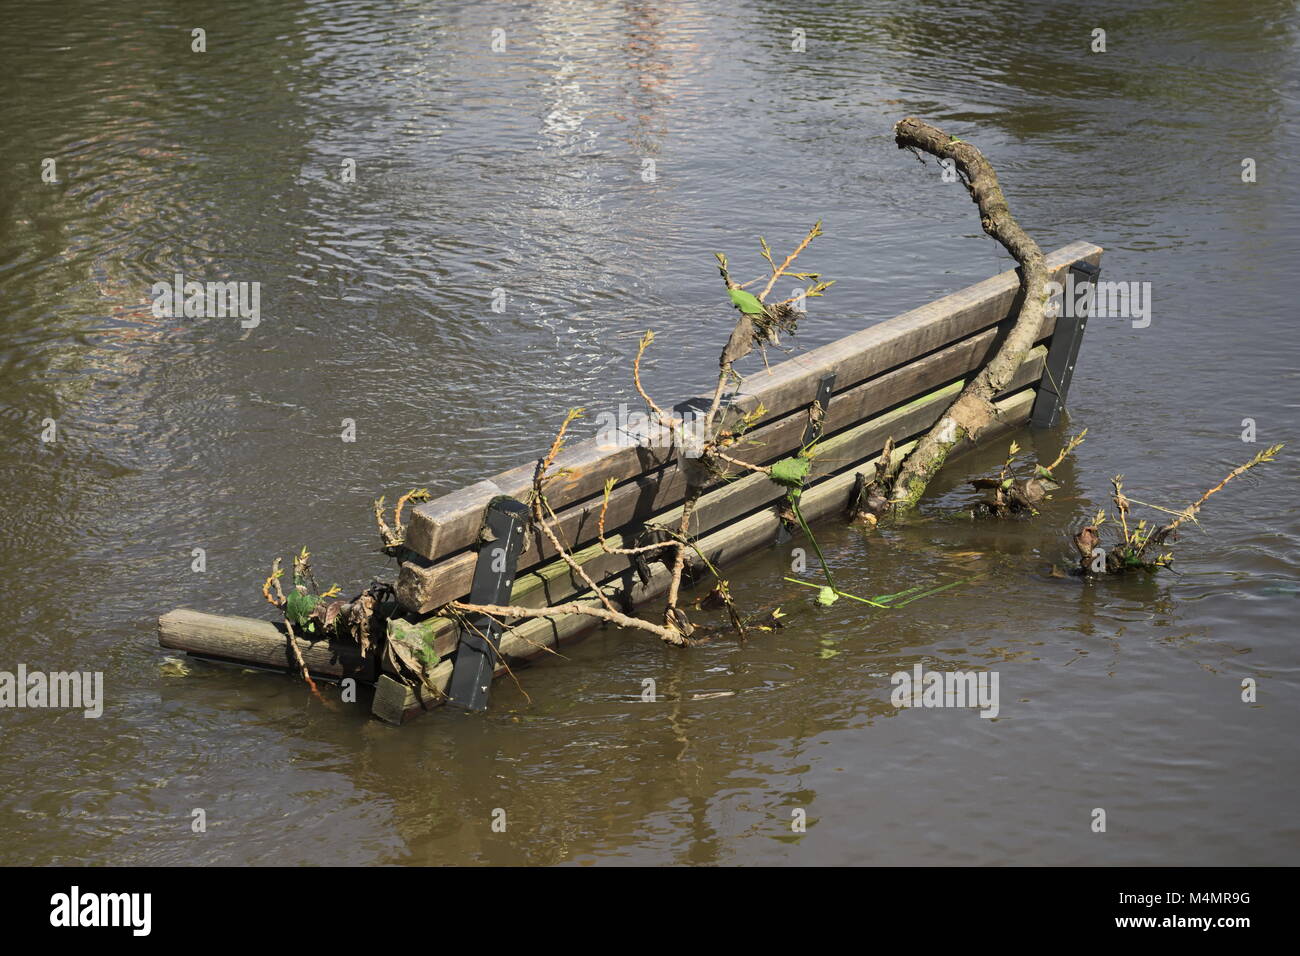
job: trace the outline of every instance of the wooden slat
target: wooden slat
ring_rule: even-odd
[[[527,620],[504,634],[500,649],[512,665],[546,655],[546,649],[578,638],[600,623],[594,619],[572,614],[558,618]],[[700,539],[697,544],[711,562],[721,567],[771,543],[779,521],[774,509],[765,509]],[[409,688],[385,675],[380,678],[374,706],[375,715],[392,723],[401,723],[441,705],[436,693],[426,688]],[[857,473],[874,465],[874,460],[826,479],[804,491],[800,507],[810,522],[843,510]],[[982,441],[992,439],[1020,427],[1028,419],[1036,391],[1030,387],[998,402],[999,420],[985,431]],[[661,565],[654,565],[649,583],[634,582],[630,599],[639,605],[666,592],[670,573]],[[444,661],[430,674],[430,683],[443,690],[451,670],[449,661]],[[622,600],[624,583],[616,580],[603,588],[617,603]],[[596,597],[580,599],[595,606]],[[902,454],[911,449],[910,444],[899,447]],[[643,639],[641,632],[629,639]],[[498,678],[505,670],[498,668]]]
[[[831,402],[826,415],[827,431],[887,406],[891,395],[909,394],[950,381],[953,373],[962,374],[980,368],[993,347],[995,330],[988,331],[864,385]],[[840,459],[840,468],[878,451],[889,436],[899,441],[928,429],[960,389],[960,379],[954,385],[884,415],[840,431],[822,441],[823,460]],[[467,594],[477,553],[467,552],[433,565],[403,561],[396,587],[399,604],[416,613],[426,613]],[[711,530],[724,521],[780,497],[782,491],[760,474],[716,483],[697,503],[695,534]],[[681,503],[683,488],[677,468],[669,469],[658,487],[636,484],[640,496],[636,502],[623,501],[616,511],[613,493],[606,525],[608,531],[653,518],[659,523],[673,525],[680,518],[680,506],[665,510],[665,503]],[[589,555],[580,546],[596,539],[600,500],[560,514],[560,536],[595,564],[590,572],[596,580],[619,564],[595,547]],[[794,416],[753,432],[754,446],[737,449],[733,456],[763,464],[791,452],[802,437],[803,423]],[[533,607],[559,600],[554,588],[534,589],[526,572],[518,576],[513,603]],[[1045,348],[1038,346],[1014,377],[1008,392],[1037,381],[1044,364]],[[538,561],[520,561],[523,568],[536,567]],[[548,544],[542,553],[550,558],[554,553]]]
[[[1018,292],[1018,277],[1013,269],[955,293],[750,376],[730,401],[732,414],[742,414],[762,404],[767,411],[763,423],[776,420],[808,405],[822,377],[834,372],[838,389],[845,392],[872,376],[879,375],[995,325],[1009,316]],[[531,488],[534,463],[526,464],[414,508],[406,532],[406,548],[429,560],[449,557],[473,544],[489,499],[501,493],[522,499]],[[626,481],[669,464],[668,449],[598,445],[594,439],[573,444],[558,457],[555,470],[567,472],[548,485],[548,499],[556,510],[600,493],[607,479]],[[1048,264],[1059,281],[1072,263],[1083,260],[1098,264],[1103,250],[1089,243],[1075,242],[1048,255]]]
[[[427,687],[413,687],[402,683],[387,674],[381,674],[377,682],[372,703],[372,714],[390,724],[399,725],[442,705],[453,668],[450,661],[444,661],[429,675]]]
[[[267,621],[236,616],[217,615],[186,609],[177,609],[161,616],[158,623],[160,646],[210,658],[296,672],[287,644],[287,636],[282,627]],[[374,659],[362,661],[358,646],[350,642],[322,640],[311,642],[298,635],[296,641],[311,674],[332,679],[351,677],[364,682],[373,681],[378,674]]]

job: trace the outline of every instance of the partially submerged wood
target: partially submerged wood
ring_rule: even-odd
[[[220,661],[254,665],[292,672],[296,671],[296,665],[289,650],[283,625],[252,618],[213,614],[187,609],[177,609],[161,616],[158,622],[160,646]],[[378,671],[375,659],[363,660],[358,646],[352,642],[335,639],[307,640],[299,635],[295,641],[312,676],[335,680],[350,677],[363,682],[372,682]]]
[[[501,652],[512,666],[544,655],[563,642],[577,639],[600,624],[595,619],[577,614],[565,614],[559,617],[530,619],[509,628],[502,637]],[[767,507],[696,540],[697,548],[716,566],[725,566],[759,549],[770,546],[781,520],[775,508]],[[391,723],[400,723],[442,705],[438,695],[450,673],[450,661],[443,660],[426,675],[425,687],[406,687],[387,674],[380,677],[373,708],[374,715]],[[810,521],[843,511],[859,471],[872,469],[876,459],[871,459],[810,485],[801,496],[801,508]],[[635,607],[662,595],[669,585],[670,573],[663,565],[656,565],[647,583],[629,574],[603,583],[602,591],[628,606]],[[1019,427],[1028,420],[1036,391],[1027,387],[996,403],[998,414],[995,424],[986,431],[986,437],[994,437]],[[580,597],[576,599],[593,607],[598,603],[594,597]],[[912,442],[899,446],[900,454],[911,450]],[[503,667],[497,667],[498,678],[505,672]]]
[[[717,393],[680,404],[722,411],[722,431],[708,429],[697,459],[677,458],[658,425],[648,423],[636,444],[601,445],[596,440],[563,445],[572,412],[540,464],[530,463],[416,507],[408,524],[385,535],[389,553],[403,555],[393,606],[389,589],[364,636],[379,643],[366,661],[353,641],[291,639],[279,624],[179,610],[160,619],[160,644],[207,658],[288,671],[300,653],[306,676],[375,682],[374,713],[395,723],[442,704],[463,624],[447,614],[491,615],[509,626],[502,637],[496,676],[606,622],[650,631],[671,644],[686,644],[693,629],[677,599],[684,573],[724,565],[773,542],[782,522],[811,520],[844,509],[853,487],[894,472],[880,461],[880,450],[894,445],[892,463],[913,449],[975,379],[996,384],[990,431],[1003,432],[1027,420],[1048,352],[1043,345],[1016,352],[1018,364],[1004,375],[1010,319],[1023,311],[1021,276],[1011,271],[753,374],[729,393],[725,353]],[[500,494],[528,503],[531,545],[516,564],[512,558],[492,603],[466,602],[479,560],[479,536],[487,504]],[[1059,280],[1076,263],[1099,264],[1102,249],[1087,243],[1074,243],[1045,257],[1042,271]],[[654,336],[647,332],[633,367],[637,391],[659,422],[670,420],[639,382],[640,357]],[[733,625],[743,631],[743,622],[720,580],[718,590]],[[649,601],[666,608],[661,626],[638,610]],[[1051,341],[1055,318],[1044,315],[1033,339]],[[821,436],[814,459],[805,450],[814,418]],[[699,442],[674,423],[675,441]],[[746,429],[738,442],[730,432],[743,417]],[[801,468],[791,484],[789,464],[796,457]],[[986,373],[992,359],[1002,370],[991,380]]]
[[[450,661],[445,661],[429,678],[429,686],[414,686],[403,683],[386,674],[380,676],[376,684],[372,705],[372,714],[387,723],[398,725],[443,705],[446,690],[453,669]]]

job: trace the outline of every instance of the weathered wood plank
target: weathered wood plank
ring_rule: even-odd
[[[977,284],[750,376],[729,402],[736,415],[763,405],[767,410],[762,422],[771,422],[804,407],[814,398],[820,378],[834,372],[840,392],[1000,323],[1011,313],[1018,290],[1018,275],[1012,269]],[[522,498],[530,489],[534,466],[531,462],[414,508],[406,532],[406,547],[429,560],[445,558],[473,545],[487,502],[498,493]],[[668,464],[669,449],[601,445],[594,439],[570,445],[557,460],[556,470],[568,469],[549,486],[548,498],[556,510],[600,493],[609,477],[623,482]],[[1056,279],[1061,280],[1071,264],[1083,260],[1097,265],[1103,250],[1087,242],[1077,242],[1050,253],[1047,259]]]
[[[453,669],[450,661],[444,661],[428,676],[432,688],[424,686],[416,687],[404,684],[386,674],[381,674],[377,681],[372,702],[372,714],[390,724],[400,725],[413,718],[443,705],[446,690]]]
[[[842,424],[859,420],[867,410],[887,407],[891,394],[912,394],[926,382],[931,387],[950,380],[954,371],[960,374],[979,368],[995,344],[992,330],[862,386],[829,404],[826,421]],[[961,389],[959,382],[885,414],[836,433],[822,440],[823,460],[840,460],[839,469],[879,451],[889,436],[899,441],[927,430]],[[477,553],[467,552],[433,565],[404,561],[396,585],[399,604],[415,613],[426,613],[467,594]],[[782,491],[760,474],[715,484],[697,503],[692,533],[702,534],[737,516],[780,497]],[[666,490],[658,494],[647,493],[641,508],[614,510],[613,495],[606,530],[652,519],[672,526],[679,518],[684,487],[675,467],[662,481]],[[791,452],[802,438],[802,423],[793,417],[753,432],[754,446],[734,450],[734,456],[764,464]],[[599,501],[559,515],[562,539],[580,543],[595,540],[600,505]],[[552,576],[536,582],[526,573],[518,575],[512,603],[532,607],[563,600],[565,596]],[[627,558],[604,554],[597,544],[588,549],[577,547],[573,550],[595,580],[626,569]],[[1047,351],[1040,345],[1027,358],[1007,391],[1013,391],[1039,379]],[[678,504],[667,511],[654,506],[661,501]],[[566,566],[559,573],[571,582]],[[552,557],[555,551],[548,547],[543,553]],[[613,535],[606,535],[617,548]]]
[[[287,636],[281,626],[268,621],[236,616],[218,615],[186,609],[177,609],[161,616],[158,622],[160,646],[206,657],[297,672],[287,645]],[[361,660],[359,647],[351,642],[323,640],[311,642],[298,635],[296,641],[311,674],[332,679],[351,677],[363,682],[375,681],[378,672],[375,660]]]

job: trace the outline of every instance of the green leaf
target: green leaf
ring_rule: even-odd
[[[769,476],[772,481],[789,489],[801,489],[804,481],[809,473],[811,466],[811,460],[806,457],[792,457],[777,461],[771,465]]]
[[[1036,476],[1042,478],[1051,479],[1052,473],[1045,467],[1039,464],[1036,468]]]
[[[923,586],[915,586],[906,590],[890,594],[875,596],[873,600],[882,604],[887,604],[894,600],[914,593],[923,590]]]
[[[838,600],[838,596],[834,590],[828,586],[820,587],[817,603],[822,606],[828,606],[832,605]]]
[[[761,301],[754,295],[742,289],[728,289],[729,295],[733,304],[745,314],[765,314],[765,309]]]
[[[297,626],[304,626],[319,601],[318,597],[296,589],[287,596],[284,611],[286,619]]]
[[[875,607],[888,609],[888,605],[880,603],[875,600],[865,598],[851,594],[847,592],[840,591],[835,593],[840,597],[844,597],[864,603],[868,604]]]
[[[1015,481],[1011,478],[1002,479],[1001,486],[1003,489],[1007,489],[1011,487],[1014,482]]]
[[[975,578],[966,578],[928,590],[893,605],[895,608],[904,606],[916,600],[936,594],[945,591],[974,579]]]

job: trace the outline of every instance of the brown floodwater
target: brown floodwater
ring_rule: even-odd
[[[1134,499],[1180,508],[1268,442],[1297,440],[1297,77],[1300,19],[1292,2],[1013,3],[375,2],[81,3],[8,5],[0,38],[0,669],[102,671],[104,714],[0,708],[0,863],[321,864],[557,863],[884,864],[1297,864],[1299,445],[1213,498],[1181,543],[1174,573],[1090,583],[1046,573],[1070,558],[1069,535],[1107,501],[1115,473]],[[168,677],[154,622],[175,606],[268,617],[258,589],[273,557],[310,546],[320,576],[352,590],[396,570],[379,552],[369,502],[419,485],[439,494],[537,455],[570,405],[598,415],[634,398],[628,375],[639,329],[657,329],[646,384],[667,402],[705,389],[731,321],[711,253],[758,272],[757,234],[783,249],[820,217],[826,232],[802,261],[838,282],[804,322],[796,346],[819,345],[1009,267],[962,190],[893,146],[891,124],[920,114],[988,152],[1022,223],[1049,250],[1079,238],[1105,246],[1104,278],[1150,284],[1150,324],[1100,316],[1090,323],[1062,428],[1017,435],[1025,449],[1053,456],[1070,430],[1089,430],[1055,497],[1034,522],[971,523],[962,481],[999,463],[1005,442],[954,462],[914,520],[873,534],[823,523],[817,534],[843,588],[865,596],[961,580],[961,586],[888,612],[847,600],[822,609],[790,583],[788,545],[732,570],[734,593],[751,608],[782,604],[791,623],[775,636],[675,651],[641,635],[604,631],[497,687],[485,716],[440,712],[398,730],[369,718],[364,707],[324,709],[291,679],[202,664]],[[916,666],[998,673],[1001,713],[892,707],[890,674]],[[261,283],[260,321],[154,317],[151,288],[175,275]],[[191,52],[191,29],[206,30],[206,53]],[[1107,52],[1091,52],[1093,29],[1107,30]]]

